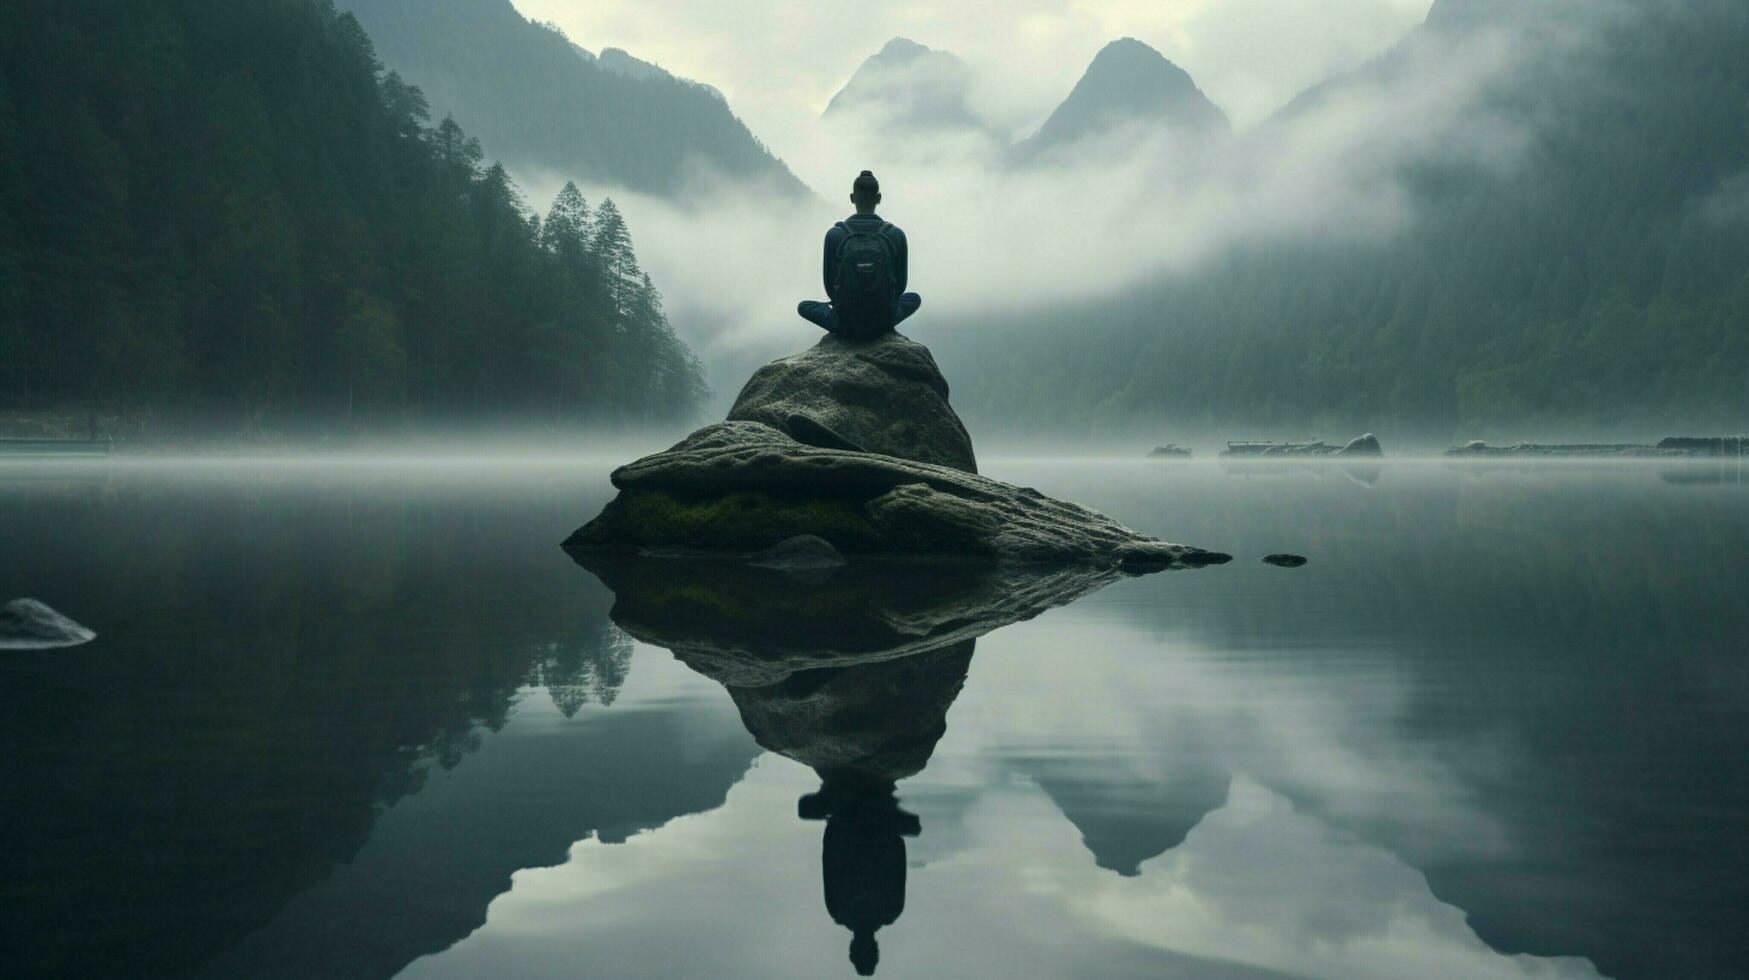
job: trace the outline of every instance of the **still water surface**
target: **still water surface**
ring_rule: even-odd
[[[1705,464],[1243,464],[993,460],[989,473],[1093,506],[1147,532],[1235,554],[1231,565],[1126,580],[1038,617],[897,660],[871,639],[867,662],[767,676],[635,640],[610,617],[616,594],[556,546],[608,499],[607,463],[27,462],[0,464],[0,599],[34,595],[99,631],[88,646],[0,658],[0,974],[89,976],[402,977],[899,977],[1704,977],[1741,975],[1749,875],[1749,484],[1734,467]],[[839,584],[777,579],[772,603],[828,601]],[[633,625],[626,596],[619,618],[645,638],[679,626],[655,603]],[[1308,556],[1299,570],[1261,564],[1272,551]],[[681,581],[671,594],[719,601]]]

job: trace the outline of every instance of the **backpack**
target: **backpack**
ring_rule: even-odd
[[[846,222],[844,226],[849,234],[838,248],[832,298],[834,310],[847,335],[860,338],[871,337],[892,327],[897,286],[893,249],[885,233],[893,226],[883,222],[877,229]]]

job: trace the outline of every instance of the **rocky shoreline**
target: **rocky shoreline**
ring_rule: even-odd
[[[1444,451],[1446,457],[1552,457],[1575,458],[1710,458],[1742,456],[1749,447],[1749,437],[1668,437],[1655,444],[1544,444],[1522,443],[1506,446],[1493,446],[1479,440]]]

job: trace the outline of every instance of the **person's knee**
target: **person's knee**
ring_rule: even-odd
[[[830,304],[818,301],[806,300],[799,303],[797,309],[798,315],[809,322],[829,331],[833,329],[834,314]]]
[[[921,304],[920,296],[915,293],[904,293],[899,296],[896,306],[895,326],[907,319],[918,310]]]

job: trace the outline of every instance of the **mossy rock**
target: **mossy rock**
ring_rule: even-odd
[[[879,534],[858,500],[845,497],[785,497],[757,491],[736,492],[717,497],[683,497],[657,490],[627,492],[609,504],[602,514],[566,545],[571,546],[637,541],[639,547],[734,553],[759,552],[797,535],[810,534],[822,538],[846,554],[878,552]]]
[[[570,549],[677,550],[731,554],[755,553],[798,535],[815,535],[846,555],[934,556],[1003,561],[1090,564],[1134,572],[1215,562],[1227,557],[1151,538],[1087,508],[957,469],[876,453],[805,445],[762,422],[723,422],[699,430],[669,450],[626,464],[611,475],[622,495],[565,543]]]

